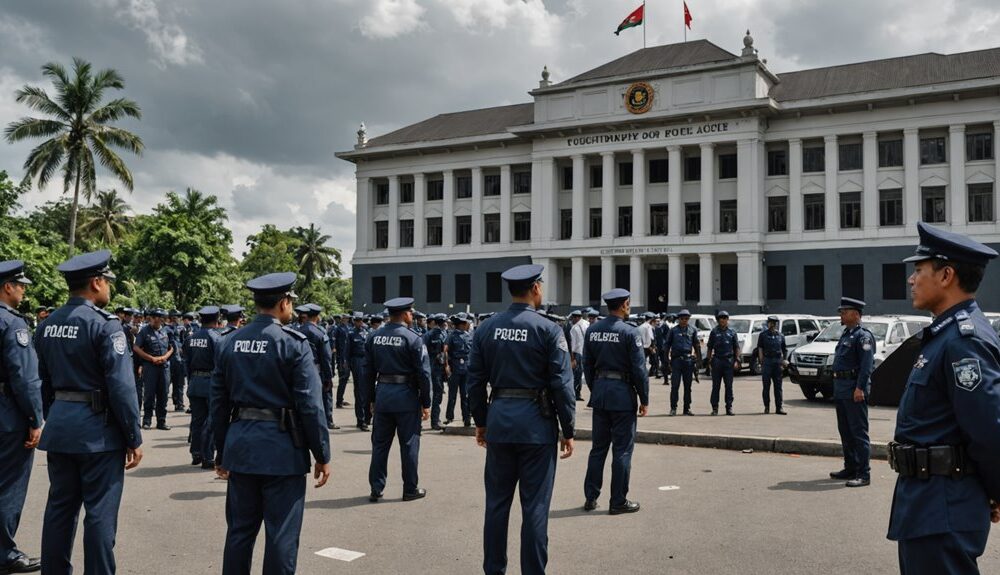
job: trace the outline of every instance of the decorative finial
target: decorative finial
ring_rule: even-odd
[[[541,79],[539,83],[539,87],[543,88],[547,87],[551,85],[550,79],[550,73],[545,65],[541,73]]]
[[[742,51],[742,57],[756,57],[757,51],[753,46],[754,40],[750,33],[750,29],[747,29],[746,34],[743,40],[744,47]]]
[[[357,132],[357,141],[356,148],[362,148],[366,147],[368,142],[366,126],[365,126],[364,122],[362,122],[358,131]]]

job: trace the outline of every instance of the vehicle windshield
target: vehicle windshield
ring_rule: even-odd
[[[703,318],[696,318],[694,322],[696,329],[702,331],[709,331],[713,329],[716,324],[715,319]]]
[[[748,332],[750,327],[750,320],[740,319],[730,319],[729,327],[739,334],[744,334]]]
[[[819,342],[838,341],[843,333],[845,327],[838,323],[832,323],[821,331],[814,341]],[[878,342],[884,341],[889,325],[886,323],[871,322],[873,323],[862,322],[862,326],[869,330],[875,337]]]

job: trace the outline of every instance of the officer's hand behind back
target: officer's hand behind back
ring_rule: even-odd
[[[648,411],[648,406],[646,405],[640,405],[639,408],[638,415],[639,417],[643,417],[647,415]]]
[[[143,454],[141,447],[136,447],[135,449],[130,448],[126,450],[125,467],[126,470],[130,470],[138,466],[142,458]]]
[[[27,438],[24,444],[24,449],[32,449],[36,448],[39,443],[41,435],[41,431],[40,427],[35,429],[29,429]]]
[[[428,420],[430,416],[430,412],[429,408],[422,408],[421,412],[421,416],[423,422]]]
[[[991,519],[992,523],[1000,523],[1000,502],[991,501]]]
[[[479,446],[484,448],[487,447],[486,436],[486,427],[476,427],[475,436],[476,442]]]
[[[566,459],[572,456],[574,449],[574,441],[572,437],[568,439],[560,439],[560,451],[563,453],[560,455],[560,459]]]
[[[317,488],[324,486],[327,482],[331,474],[330,463],[320,463],[316,462],[314,468],[314,478],[317,481],[314,487]]]

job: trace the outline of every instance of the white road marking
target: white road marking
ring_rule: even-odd
[[[349,562],[364,556],[365,553],[358,552],[334,547],[330,547],[316,552],[316,555],[333,559]]]
[[[673,485],[669,485],[667,486],[662,486],[658,488],[661,491],[668,491],[679,490],[680,488],[679,486]]]

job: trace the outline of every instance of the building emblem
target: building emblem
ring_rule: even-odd
[[[654,90],[650,85],[644,82],[637,82],[628,87],[625,93],[625,99],[626,107],[630,113],[637,114],[642,114],[647,112],[651,107],[654,95]]]

